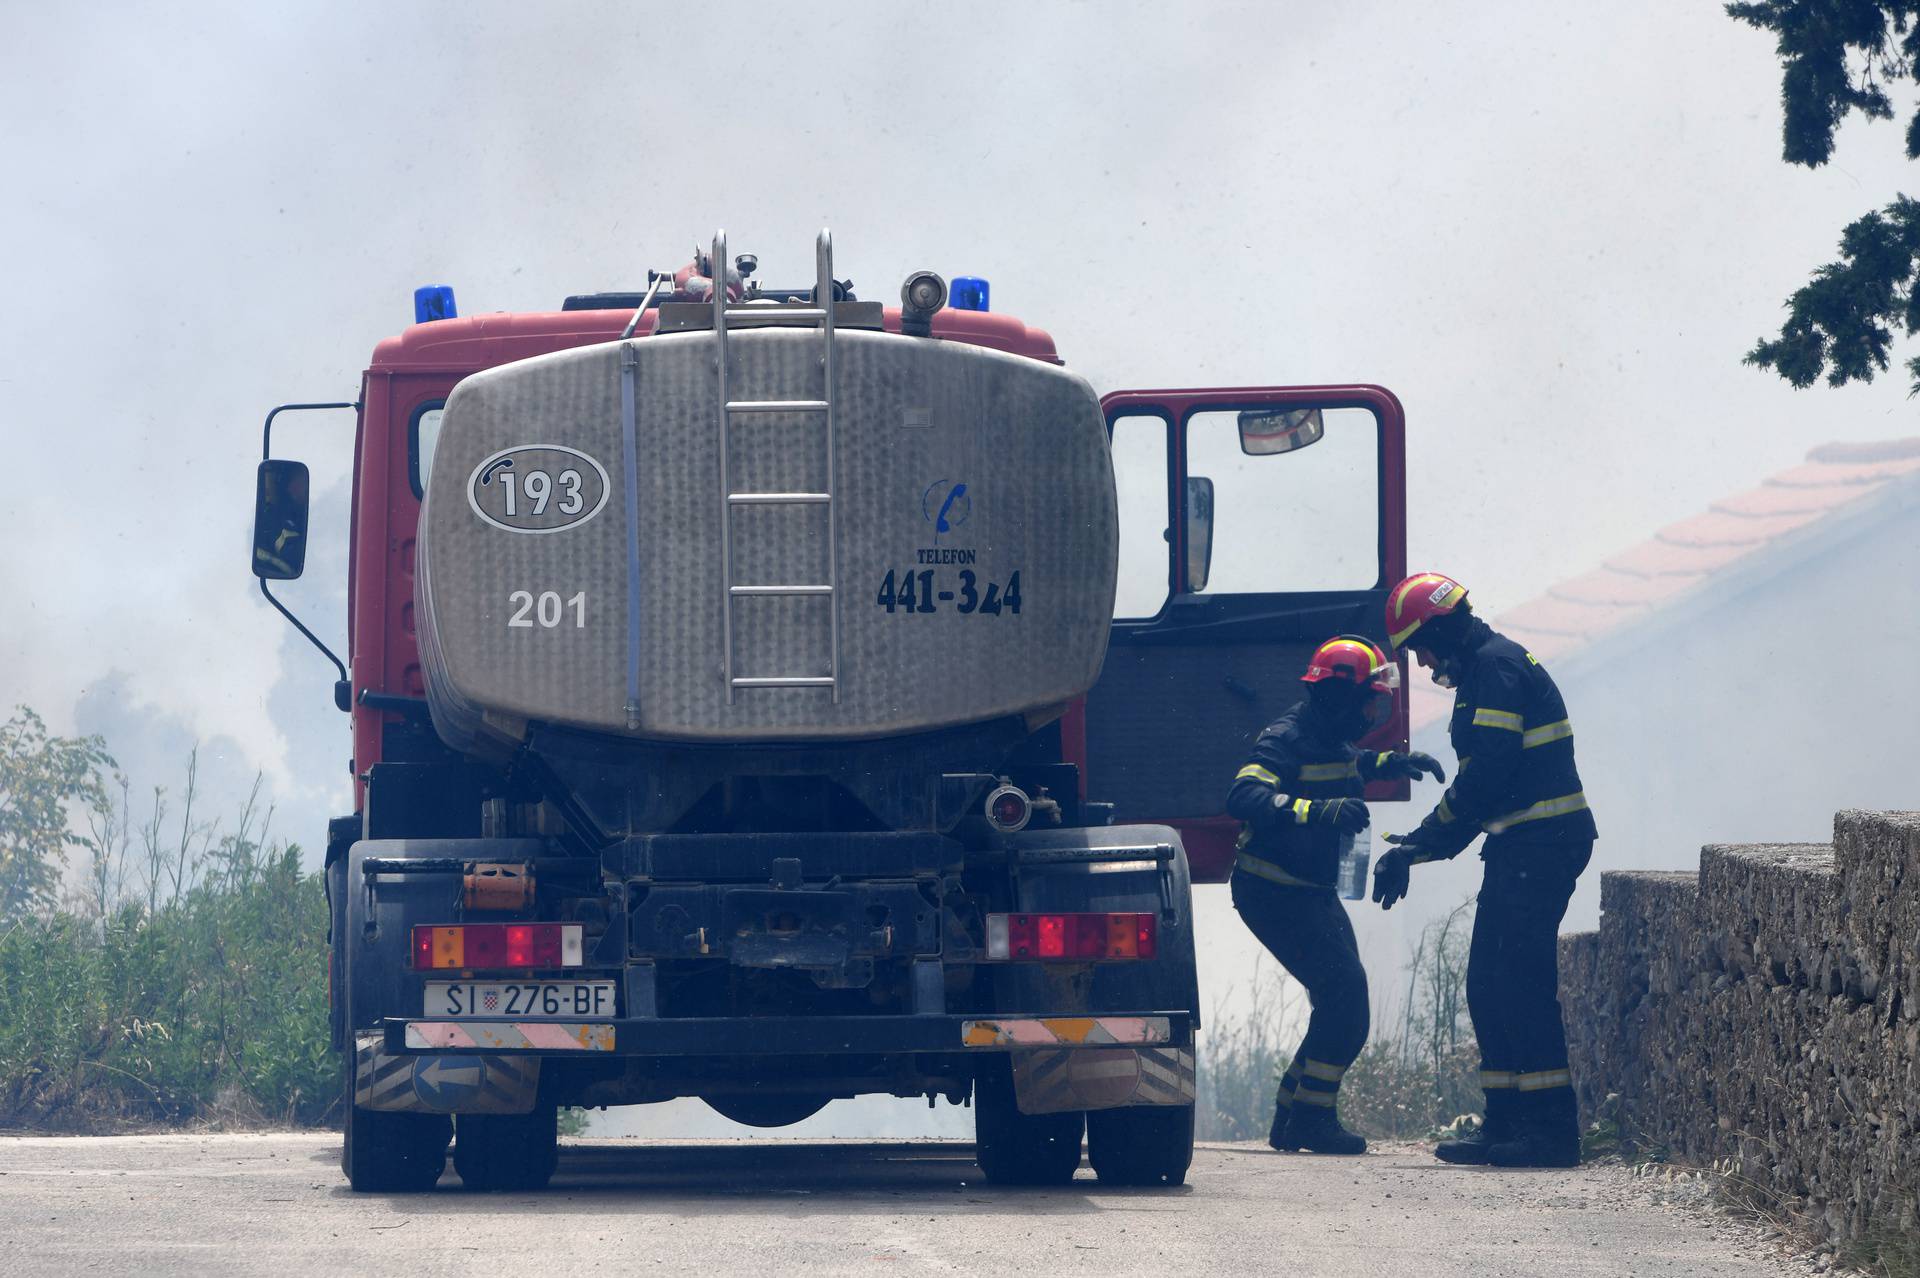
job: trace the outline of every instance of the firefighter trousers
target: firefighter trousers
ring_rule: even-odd
[[[1364,1046],[1370,1025],[1367,979],[1345,907],[1332,888],[1293,887],[1270,882],[1241,871],[1231,876],[1233,906],[1256,938],[1307,991],[1312,1008],[1307,1031],[1282,1081],[1276,1103],[1285,1108],[1296,1102],[1327,1107],[1334,1106],[1342,1077]]]
[[[1591,857],[1592,841],[1531,843],[1508,835],[1489,838],[1482,854],[1486,866],[1469,951],[1466,998],[1482,1057],[1481,1083],[1486,1095],[1486,1116],[1492,1125],[1532,1124],[1573,1133],[1578,1129],[1558,983],[1558,932],[1576,882]]]

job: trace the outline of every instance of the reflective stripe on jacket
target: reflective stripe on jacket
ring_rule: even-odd
[[[1262,731],[1247,762],[1236,775],[1227,800],[1227,812],[1242,821],[1239,867],[1257,874],[1247,863],[1252,858],[1278,869],[1280,877],[1262,873],[1260,877],[1292,886],[1331,887],[1336,880],[1341,837],[1330,825],[1308,825],[1309,801],[1320,799],[1361,796],[1364,790],[1359,751],[1346,742],[1324,740],[1303,702]],[[1276,809],[1274,794],[1290,795],[1292,803]]]
[[[1454,781],[1422,826],[1440,856],[1454,856],[1483,831],[1491,835],[1524,828],[1529,839],[1544,841],[1592,840],[1597,832],[1575,764],[1574,735],[1563,697],[1541,663],[1522,646],[1480,624],[1481,638],[1469,656],[1458,663],[1458,692],[1448,732],[1459,762]]]

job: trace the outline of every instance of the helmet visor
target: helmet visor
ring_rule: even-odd
[[[1370,729],[1382,727],[1391,720],[1401,684],[1401,675],[1399,663],[1387,657],[1384,663],[1373,670],[1366,685],[1366,694],[1362,708],[1365,719]]]

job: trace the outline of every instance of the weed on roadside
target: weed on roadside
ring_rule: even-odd
[[[1347,1126],[1373,1139],[1423,1139],[1467,1114],[1477,1115],[1483,1097],[1478,1087],[1478,1051],[1466,1015],[1465,974],[1472,905],[1469,900],[1427,927],[1411,952],[1403,992],[1342,1081],[1339,1113]],[[1197,1131],[1203,1140],[1263,1139],[1272,1115],[1276,1082],[1288,1065],[1307,1013],[1306,993],[1274,965],[1263,962],[1256,970],[1247,1007],[1235,1016],[1216,1006],[1200,1045]]]

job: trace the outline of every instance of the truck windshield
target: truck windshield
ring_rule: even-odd
[[[413,411],[409,431],[409,458],[410,480],[415,496],[424,496],[426,482],[431,472],[431,463],[441,424],[444,401],[436,400],[421,405]]]

